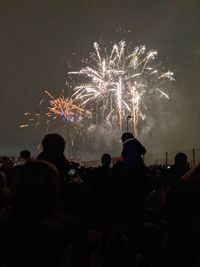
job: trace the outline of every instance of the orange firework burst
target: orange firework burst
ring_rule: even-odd
[[[85,110],[76,104],[74,102],[72,98],[65,98],[63,94],[62,94],[57,98],[55,98],[47,91],[44,92],[52,99],[49,102],[50,106],[48,108],[50,112],[47,113],[48,116],[51,117],[53,116],[53,118],[62,117],[65,119],[73,122],[75,117],[78,115],[82,115]]]

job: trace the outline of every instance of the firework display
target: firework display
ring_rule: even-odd
[[[165,80],[174,81],[173,73],[170,71],[165,72],[163,68],[161,72],[156,67],[154,61],[157,55],[157,51],[151,50],[147,51],[145,46],[136,46],[133,50],[129,50],[125,41],[120,41],[119,44],[114,44],[110,50],[105,48],[101,49],[98,43],[94,43],[94,52],[91,53],[86,65],[78,71],[72,71],[68,74],[76,76],[73,96],[75,100],[88,109],[93,110],[94,117],[98,117],[99,122],[110,120],[111,124],[113,120],[117,120],[118,126],[122,131],[123,123],[129,115],[131,116],[133,124],[133,130],[136,135],[138,131],[138,124],[140,119],[144,119],[145,115],[148,110],[148,105],[145,98],[148,94],[158,93],[163,97],[169,99],[169,95],[160,88],[161,81]],[[83,82],[79,82],[81,78]]]
[[[45,91],[46,99],[42,99],[39,104],[40,110],[35,113],[24,113],[28,118],[28,123],[21,124],[20,128],[32,127],[36,128],[45,123],[47,131],[59,121],[59,128],[64,128],[66,139],[70,139],[72,147],[80,137],[86,143],[91,143],[91,138],[102,133],[102,139],[105,135],[105,130],[113,134],[113,128],[118,137],[124,131],[130,126],[130,131],[137,136],[140,132],[140,122],[145,121],[152,108],[155,109],[156,101],[160,102],[160,98],[169,99],[168,87],[166,81],[174,81],[173,73],[169,70],[166,71],[164,67],[157,63],[157,51],[153,50],[147,50],[145,46],[137,46],[133,48],[124,41],[112,45],[111,48],[101,47],[98,43],[94,43],[94,49],[84,61],[83,59],[83,65],[77,70],[68,72],[68,77],[70,82],[67,87],[68,91],[68,98],[62,91],[58,97],[54,97],[49,91]]]
[[[29,117],[29,123],[20,125],[20,128],[31,127],[37,128],[37,127],[42,123],[40,122],[45,120],[47,125],[54,120],[59,119],[63,119],[61,120],[65,123],[69,122],[73,123],[82,119],[83,113],[84,115],[85,110],[75,103],[73,99],[69,97],[69,98],[64,97],[64,95],[62,92],[58,98],[53,97],[53,96],[49,91],[45,90],[45,94],[50,98],[46,101],[43,99],[39,102],[39,106],[45,106],[44,112],[38,113],[32,113],[28,112],[24,115]],[[46,106],[46,102],[48,103]]]
[[[58,117],[62,117],[66,120],[69,121],[74,122],[76,117],[82,115],[84,111],[84,109],[79,106],[75,104],[72,98],[65,98],[63,94],[62,94],[57,98],[55,98],[47,91],[44,92],[50,97],[49,105],[48,108],[49,112],[47,113],[46,114],[54,119]]]

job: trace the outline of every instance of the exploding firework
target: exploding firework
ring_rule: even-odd
[[[72,71],[68,73],[68,79],[69,90],[68,97],[65,97],[64,92],[55,97],[47,91],[45,91],[46,97],[39,102],[38,110],[34,113],[24,113],[28,119],[28,123],[21,125],[21,128],[29,127],[36,128],[42,125],[45,132],[51,131],[62,132],[68,144],[68,154],[76,156],[81,154],[84,159],[96,152],[106,148],[114,154],[116,153],[119,142],[119,136],[127,124],[127,131],[130,122],[132,122],[132,130],[136,136],[140,132],[142,124],[140,122],[146,118],[150,118],[153,113],[158,101],[162,98],[169,99],[166,81],[175,81],[172,71],[167,71],[157,63],[157,51],[153,50],[147,50],[145,46],[138,46],[131,49],[127,45],[125,41],[121,41],[110,48],[102,48],[98,43],[94,43],[94,50],[87,59],[84,60],[84,66],[77,71]],[[91,149],[95,148],[95,152]]]
[[[74,103],[74,100],[71,98],[65,98],[63,94],[62,94],[57,98],[55,98],[47,91],[44,92],[50,97],[49,106],[47,107],[49,111],[49,112],[45,114],[49,117],[52,117],[53,119],[57,118],[61,118],[60,117],[67,121],[74,122],[76,118],[81,116],[82,114],[83,116],[84,109]]]
[[[57,98],[52,95],[49,91],[44,91],[48,98],[44,98],[39,101],[38,108],[38,112],[36,113],[26,112],[25,115],[28,122],[19,126],[21,128],[25,128],[30,127],[35,130],[40,126],[40,130],[44,130],[46,132],[52,131],[61,132],[63,136],[65,136],[66,141],[68,149],[68,154],[70,157],[77,153],[76,148],[73,148],[78,136],[80,136],[83,126],[82,122],[84,117],[88,117],[91,116],[89,111],[87,111],[79,105],[75,103],[72,97],[65,97],[63,91]]]
[[[47,130],[49,126],[49,125],[53,120],[61,118],[64,123],[70,122],[73,123],[79,122],[82,118],[85,111],[81,106],[77,105],[71,97],[67,98],[65,97],[63,93],[62,92],[58,98],[53,97],[53,96],[50,92],[46,91],[45,90],[46,96],[47,94],[49,98],[47,101],[48,104],[46,106],[46,102],[43,98],[39,103],[40,108],[45,105],[44,109],[42,109],[41,113],[31,113],[29,112],[25,113],[25,116],[28,116],[28,122],[29,123],[20,125],[20,128],[31,127],[37,128],[41,123],[41,121],[46,121],[47,126],[48,124]]]
[[[159,71],[154,62],[157,56],[157,51],[153,50],[147,51],[145,46],[137,46],[131,51],[128,49],[125,41],[120,41],[119,43],[112,46],[111,50],[101,49],[98,43],[94,43],[94,52],[90,54],[90,56],[85,67],[84,67],[78,71],[69,72],[69,75],[75,75],[79,77],[79,82],[75,86],[73,96],[74,100],[80,103],[84,107],[93,111],[94,116],[101,122],[103,121],[107,121],[111,122],[117,118],[117,124],[122,131],[123,123],[129,115],[133,122],[133,130],[136,135],[137,133],[139,120],[145,118],[146,113],[148,110],[147,96],[157,93],[161,96],[169,99],[169,95],[160,88],[161,81],[165,80],[174,81],[173,73],[170,71]],[[80,77],[83,82],[80,83]]]

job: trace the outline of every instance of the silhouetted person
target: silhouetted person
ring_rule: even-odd
[[[169,181],[168,180],[170,186],[176,185],[175,184],[180,182],[180,178],[189,170],[189,165],[187,161],[187,155],[181,152],[180,152],[178,153],[177,153],[174,159],[174,164],[168,171],[169,176],[170,174]]]
[[[80,178],[79,173],[78,164],[71,164],[72,169],[68,171],[69,181],[64,183],[63,202],[64,210],[66,214],[71,216],[77,220],[77,224],[79,231],[76,235],[77,241],[72,248],[72,262],[71,260],[72,267],[84,267],[89,266],[89,262],[90,256],[88,242],[88,232],[90,228],[91,224],[91,208],[92,202],[90,190],[87,184]]]
[[[1,171],[3,171],[6,176],[7,177],[12,169],[14,165],[13,160],[12,162],[11,158],[5,156],[5,157],[2,158],[1,165]]]
[[[146,150],[144,146],[142,146],[140,142],[134,137],[132,133],[128,132],[124,132],[126,133],[123,133],[121,139],[123,143],[123,149],[122,151],[123,161],[126,166],[128,170],[133,171],[137,171],[144,167],[144,165],[142,157],[146,152]]]
[[[105,217],[109,215],[110,195],[113,192],[109,192],[111,191],[111,187],[112,179],[111,181],[112,171],[110,165],[112,160],[110,154],[106,153],[102,155],[101,160],[101,166],[100,166],[95,169],[94,169],[91,181],[92,190],[93,194],[93,213],[95,220],[99,222],[103,220],[104,220]]]
[[[126,202],[127,209],[136,208],[142,207],[144,200],[147,188],[146,175],[146,171],[142,156],[146,153],[145,147],[134,137],[132,133],[126,132],[122,134],[121,139],[123,143],[123,148],[122,152],[123,162],[125,169],[125,173],[127,173],[124,180],[124,203]]]
[[[19,266],[26,267],[34,267],[36,266],[41,267],[45,266],[51,267],[55,267],[59,266],[62,259],[64,249],[71,241],[72,224],[70,219],[58,211],[57,207],[59,194],[58,173],[55,167],[49,163],[40,161],[36,161],[22,165],[16,179],[15,196],[15,200],[11,208],[5,211],[0,217],[0,249],[1,253],[0,262],[0,266],[11,267]]]
[[[12,192],[15,186],[16,178],[17,174],[20,170],[21,167],[25,164],[31,161],[31,154],[28,150],[24,150],[20,152],[20,154],[19,161],[17,163],[12,169],[7,177],[6,182],[7,186]]]
[[[109,168],[110,170],[111,159],[112,161],[110,154],[106,153],[102,155],[101,160],[102,167]]]
[[[20,152],[20,159],[18,163],[20,165],[22,165],[30,161],[31,159],[31,155],[30,151],[26,150],[24,150]]]
[[[167,265],[170,266],[199,266],[200,259],[199,255],[200,233],[199,228],[200,230],[200,208],[200,164],[198,164],[182,175],[184,176],[178,178],[174,177],[175,181],[170,188],[167,198],[167,203],[168,218],[172,223],[173,227],[169,237],[169,243],[168,248],[171,255],[167,257],[173,262],[173,265],[171,263]],[[186,166],[183,164],[186,163],[186,157],[179,154],[178,158],[182,160],[180,161],[178,160],[177,164],[183,163],[181,169],[184,170],[184,166],[188,169],[187,163]]]
[[[61,180],[61,186],[63,186],[64,181],[64,177],[67,177],[68,169],[69,169],[69,165],[68,161],[64,155],[65,143],[63,137],[58,134],[54,133],[55,134],[47,134],[42,141],[42,143],[43,151],[38,155],[37,159],[47,161],[53,164],[58,170],[60,174]]]
[[[168,206],[170,201],[171,203],[172,201],[172,206],[174,205],[173,203],[177,196],[180,190],[182,190],[182,184],[183,184],[180,179],[189,169],[189,165],[187,161],[187,155],[181,152],[177,153],[174,159],[174,164],[170,168],[163,172],[162,176],[161,177],[161,200],[163,201],[163,205],[168,198]]]
[[[5,174],[6,184],[9,188],[10,190],[10,181],[12,180],[13,172],[13,168],[14,164],[11,158],[7,157],[3,157],[1,162],[1,166],[0,170]]]

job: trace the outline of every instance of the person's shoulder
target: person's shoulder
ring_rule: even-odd
[[[133,142],[140,144],[142,143],[136,138],[135,139],[134,137]]]
[[[42,160],[44,158],[45,154],[43,151],[40,153],[39,154],[36,158],[38,160]]]

